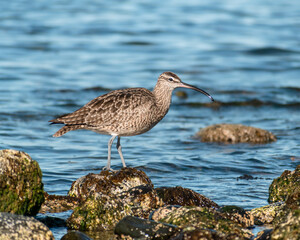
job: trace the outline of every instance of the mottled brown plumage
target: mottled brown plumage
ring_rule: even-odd
[[[108,145],[108,162],[105,169],[111,170],[110,165],[111,145],[116,136],[118,136],[117,148],[121,158],[124,167],[126,167],[121,149],[120,140],[120,136],[129,136],[138,135],[148,131],[156,125],[168,112],[171,101],[172,91],[178,87],[183,87],[193,89],[202,93],[213,99],[209,94],[202,90],[182,82],[178,76],[171,72],[164,72],[159,77],[156,86],[152,92],[144,88],[132,88],[113,91],[93,99],[81,108],[72,113],[59,117],[50,121],[54,124],[66,124],[52,136],[59,137],[68,132],[73,130],[84,129],[91,130],[101,134],[112,135]]]

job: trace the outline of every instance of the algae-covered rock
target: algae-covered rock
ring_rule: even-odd
[[[31,159],[29,155],[23,152],[14,150],[1,150],[0,153],[0,212],[8,212],[27,215],[35,215],[39,211],[40,207],[44,200],[44,195],[41,170],[37,162]]]
[[[184,188],[178,186],[176,187],[165,187],[157,188],[155,189],[158,194],[158,195],[166,205],[173,205],[188,206],[192,206],[211,207],[217,208],[220,207],[216,203],[204,196],[190,189]]]
[[[230,236],[234,236],[234,238],[240,238],[249,239],[252,237],[252,233],[248,230],[242,227],[242,225],[236,222],[227,219],[223,214],[212,208],[194,207],[180,207],[175,209],[161,219],[157,220],[164,223],[172,224],[184,229],[184,231],[189,231],[199,229],[213,230],[218,232],[218,235],[226,237]]]
[[[271,142],[276,141],[276,137],[271,133],[267,131],[262,129],[249,126],[245,126],[240,124],[216,124],[202,129],[197,133],[195,137],[200,139],[204,142],[212,142],[233,143],[231,144],[240,143],[247,143],[258,144],[267,143]]]
[[[294,171],[285,170],[279,178],[274,179],[272,183],[269,188],[269,198],[268,200],[270,203],[287,200],[288,196],[293,193],[295,192],[299,192],[300,190],[300,165],[298,165]]]
[[[153,221],[139,218],[131,216],[128,216],[124,218],[116,225],[115,232],[116,234],[121,235],[127,235],[135,239],[170,239],[170,237],[176,233],[179,229],[175,226],[167,224],[160,223]]]
[[[174,239],[187,240],[220,240],[241,239],[234,234],[232,235],[227,235],[223,233],[216,231],[215,231],[211,229],[207,229],[195,228],[196,229],[183,231]]]
[[[90,174],[74,182],[69,193],[74,196],[82,197],[82,203],[76,208],[67,222],[69,228],[73,229],[88,230],[109,230],[113,229],[116,223],[126,216],[131,215],[147,218],[152,210],[162,205],[150,180],[144,172],[131,168],[124,168],[119,171],[113,172],[103,171],[99,174]]]
[[[217,210],[222,213],[222,214],[226,219],[231,220],[237,223],[241,224],[241,226],[245,227],[249,227],[254,225],[254,217],[251,213],[251,212],[244,210],[243,208],[231,205],[229,206],[224,206]]]
[[[255,217],[255,221],[257,225],[266,224],[271,224],[277,215],[282,211],[283,211],[285,204],[282,202],[277,202],[279,203],[275,203],[261,207],[257,208],[251,210],[251,214]]]
[[[272,240],[287,240],[285,239],[292,240],[299,240],[300,238],[300,209],[292,211],[285,217],[285,218],[282,222],[276,225],[275,226],[272,232],[271,237]]]
[[[52,232],[42,223],[32,217],[23,216],[9,213],[5,213],[1,212],[0,215],[0,240],[18,239],[27,240],[33,240],[31,239],[40,240],[54,240]]]
[[[116,198],[105,196],[97,197],[90,197],[76,208],[70,217],[67,221],[68,228],[73,229],[85,231],[106,230],[111,230],[119,220],[127,216],[132,214],[131,208],[129,206],[123,205],[122,201]]]
[[[101,171],[100,174],[95,174],[91,173],[78,179],[72,183],[71,189],[69,190],[68,195],[74,197],[82,198],[86,198],[96,193],[99,193],[107,195],[112,195],[110,194],[116,195],[120,193],[128,190],[134,187],[142,185],[149,184],[153,186],[151,181],[146,174],[142,171],[138,170],[134,168],[123,168],[119,171],[110,172],[108,171]]]

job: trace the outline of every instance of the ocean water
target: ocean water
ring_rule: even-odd
[[[267,205],[269,183],[286,169],[293,170],[300,162],[300,43],[300,5],[295,1],[260,1],[256,0],[232,1],[102,1],[38,1],[18,0],[0,2],[0,139],[0,148],[23,150],[39,163],[43,173],[44,189],[51,194],[66,195],[73,181],[82,176],[92,172],[97,173],[105,166],[107,157],[107,143],[110,137],[87,131],[73,131],[59,138],[51,138],[60,126],[49,125],[48,121],[62,114],[72,112],[94,98],[111,90],[132,87],[154,88],[158,76],[165,71],[172,71],[179,75],[183,81],[197,86],[209,92],[219,104],[215,106],[207,97],[191,90],[184,90],[188,96],[185,100],[174,95],[172,104],[168,114],[154,129],[142,135],[122,138],[123,155],[128,166],[137,168],[146,172],[156,187],[178,185],[195,190],[221,205],[236,205],[249,209]],[[262,128],[274,133],[279,138],[276,142],[264,145],[203,143],[193,137],[199,129],[216,123],[237,123]],[[113,169],[120,169],[122,165],[115,147],[113,147],[112,164]],[[57,240],[66,232],[65,228],[53,229]],[[237,180],[245,174],[253,176],[254,180]]]

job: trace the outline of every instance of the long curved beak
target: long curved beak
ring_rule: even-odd
[[[179,87],[191,89],[195,90],[199,92],[200,92],[205,95],[211,99],[211,101],[214,101],[213,97],[205,91],[196,87],[183,82],[180,83],[182,84],[177,87]]]

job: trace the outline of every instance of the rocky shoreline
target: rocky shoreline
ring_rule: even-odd
[[[74,181],[67,196],[50,195],[43,190],[42,177],[41,171],[36,161],[32,160],[29,155],[23,152],[12,150],[0,150],[0,157],[0,239],[54,239],[53,235],[49,229],[52,221],[67,227],[69,231],[62,239],[175,239],[252,239],[260,240],[267,239],[299,239],[300,231],[300,165],[293,171],[284,171],[280,177],[274,179],[269,189],[269,205],[248,211],[236,206],[220,206],[208,198],[190,189],[179,187],[165,187],[155,188],[150,179],[143,171],[133,168],[123,168],[115,172],[102,171],[98,174],[91,173]],[[226,143],[245,142],[262,143],[258,138],[268,141],[275,141],[276,137],[267,132],[248,128],[243,131],[237,130],[241,125],[228,127],[227,125],[220,131],[230,137],[222,137]],[[50,218],[39,221],[31,216],[35,216],[39,212],[40,214],[65,212],[70,210],[74,211],[68,219]],[[266,229],[260,232],[255,237],[251,230],[256,226],[266,226]],[[196,135],[203,141],[206,139],[200,136],[205,130]],[[212,128],[219,131],[223,127],[219,125]],[[214,141],[213,137],[207,137],[208,141]],[[221,141],[219,136],[216,141]]]

